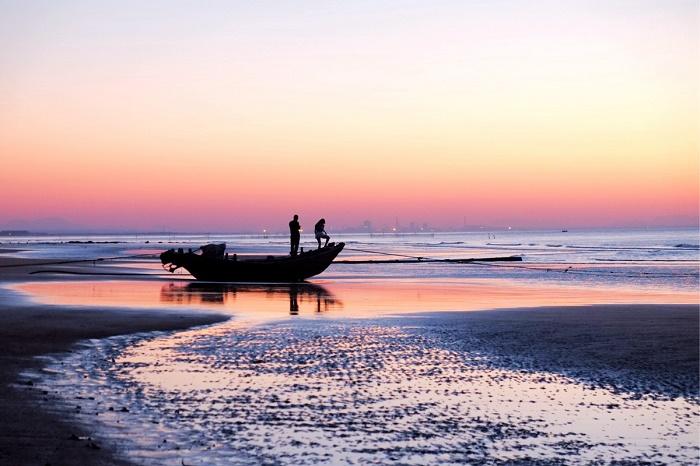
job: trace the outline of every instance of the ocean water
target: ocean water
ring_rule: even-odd
[[[699,240],[696,229],[559,232],[438,233],[425,235],[337,235],[332,238],[347,245],[339,260],[389,259],[402,256],[430,258],[475,258],[520,255],[524,262],[465,264],[335,264],[307,284],[255,285],[194,283],[187,274],[165,274],[153,257],[134,257],[84,264],[82,277],[47,274],[51,281],[11,285],[30,299],[59,305],[216,311],[232,317],[225,323],[179,332],[150,333],[83,342],[71,354],[46,357],[43,371],[27,374],[45,392],[48,405],[55,406],[127,458],[138,464],[195,465],[261,464],[280,465],[352,464],[494,464],[510,461],[544,464],[608,464],[614,461],[653,464],[697,464],[700,413],[697,393],[626,389],[604,382],[628,376],[611,370],[585,378],[572,374],[530,368],[517,353],[496,365],[496,353],[471,343],[468,331],[456,341],[447,323],[423,325],[423,313],[557,305],[653,303],[698,303]],[[195,247],[208,242],[227,242],[229,252],[244,254],[285,254],[287,238],[232,235],[122,237],[24,238],[22,256],[47,259],[90,259],[155,254],[169,247]],[[144,275],[99,277],[90,274],[116,270]],[[46,265],[46,271],[60,271],[60,265]]]
[[[498,257],[515,255],[523,257],[523,263],[446,264],[442,263],[402,264],[334,264],[318,278],[328,280],[413,278],[420,279],[463,279],[498,278],[551,283],[571,283],[589,286],[651,287],[696,291],[698,287],[698,267],[700,263],[700,232],[694,228],[678,229],[632,230],[538,231],[468,232],[416,234],[333,235],[332,240],[346,242],[346,247],[337,260],[385,260],[415,257],[441,259]],[[0,247],[18,247],[27,249],[17,254],[22,257],[53,259],[114,257],[151,253],[155,255],[170,247],[196,248],[205,243],[226,243],[229,253],[248,254],[287,254],[289,238],[282,236],[227,235],[173,235],[42,236],[0,239]],[[156,259],[111,260],[110,265],[118,264],[145,269],[153,273],[161,271]],[[303,235],[301,247],[313,249],[317,245],[310,236]]]

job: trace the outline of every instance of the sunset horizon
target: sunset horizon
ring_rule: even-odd
[[[700,0],[336,0],[256,1],[232,0],[0,0],[0,464],[107,466],[582,465],[700,465],[700,19]]]
[[[431,223],[415,219],[396,222],[396,218],[384,221],[366,218],[354,224],[344,220],[340,223],[334,223],[328,227],[338,234],[351,234],[372,233],[376,234],[409,233],[491,232],[518,231],[559,231],[563,230],[594,231],[617,230],[666,230],[698,228],[698,223],[694,223],[692,219],[682,219],[662,220],[658,222],[637,222],[602,224],[553,223],[542,225],[525,225],[514,222],[492,223],[493,224],[461,223],[456,218],[453,223]],[[155,225],[151,227],[125,226],[101,226],[73,223],[65,219],[51,218],[34,219],[29,221],[13,220],[0,225],[0,235],[16,234],[61,235],[70,235],[93,234],[99,235],[120,234],[247,234],[261,234],[284,235],[288,234],[286,223],[292,215],[288,218],[278,217],[269,222],[240,227],[213,224],[209,227],[194,228],[182,226]],[[301,215],[301,222],[309,228],[323,215],[330,220],[337,220],[328,215],[320,213],[316,215]]]
[[[583,2],[493,5],[446,2],[438,8],[407,2],[387,2],[377,7],[363,1],[329,8],[313,1],[301,7],[218,4],[209,10],[187,3],[141,5],[107,1],[94,8],[46,4],[40,9],[13,2],[3,5],[0,89],[0,153],[4,154],[0,183],[0,226],[55,218],[87,230],[256,230],[283,224],[290,215],[333,218],[331,225],[347,228],[365,221],[393,226],[395,217],[451,229],[463,223],[531,228],[696,225],[699,221],[698,51],[692,2],[676,2],[662,8],[649,1],[593,5]]]

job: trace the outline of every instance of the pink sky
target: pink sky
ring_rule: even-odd
[[[295,211],[308,223],[322,216],[339,229],[371,220],[377,228],[412,222],[445,228],[466,224],[533,228],[697,225],[699,208],[698,5],[692,2],[618,2],[613,6],[555,2],[474,4],[453,1],[424,6],[392,1],[378,5],[361,2],[344,5],[304,2],[292,7],[221,1],[204,8],[187,2],[132,4],[102,2],[98,5],[26,2],[2,6],[0,53],[0,228],[60,225],[56,218],[76,227],[100,230],[249,231],[282,229]]]

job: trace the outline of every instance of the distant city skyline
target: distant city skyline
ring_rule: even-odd
[[[700,225],[689,220],[685,225],[681,221],[665,224],[661,223],[616,225],[565,225],[525,226],[513,223],[507,224],[465,224],[437,225],[417,221],[396,224],[370,222],[369,228],[364,222],[354,225],[334,224],[327,227],[329,232],[338,233],[422,233],[457,232],[462,231],[473,232],[477,231],[492,232],[514,230],[545,230],[558,231],[562,229],[582,230],[599,229],[630,229],[698,228]],[[7,236],[7,232],[18,232],[22,234],[131,234],[209,234],[225,233],[288,235],[287,218],[273,225],[258,225],[251,227],[232,227],[221,229],[197,229],[169,228],[165,226],[141,229],[128,227],[116,228],[101,228],[88,225],[73,224],[65,221],[52,222],[49,218],[39,222],[23,221],[0,223],[0,236]],[[312,234],[312,226],[316,219],[306,221],[302,218],[302,226],[307,234]]]

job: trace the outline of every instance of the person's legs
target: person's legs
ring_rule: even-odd
[[[323,235],[323,236],[325,239],[325,243],[324,247],[328,245],[330,238],[328,235]],[[320,244],[320,239],[319,241],[319,246]]]
[[[291,248],[290,255],[297,255],[299,245],[300,237],[296,236],[292,236],[291,239]]]
[[[322,248],[321,247],[321,237],[322,236],[318,235],[317,234],[316,239],[318,243],[318,249]]]

